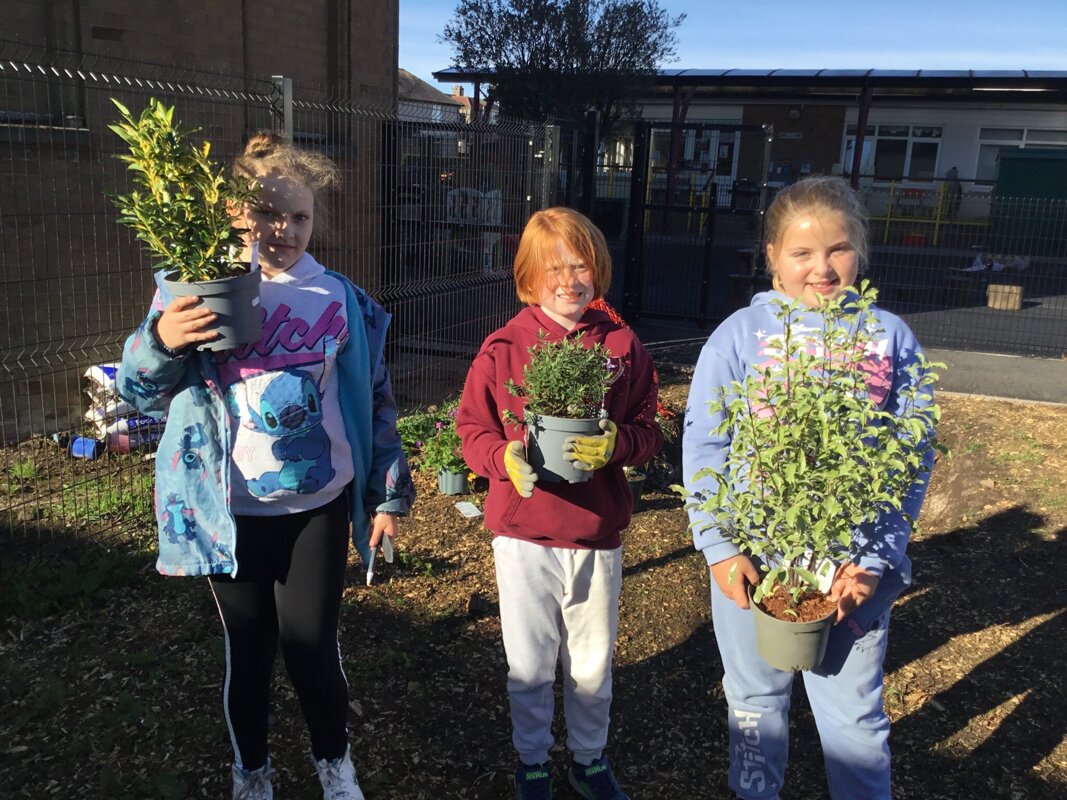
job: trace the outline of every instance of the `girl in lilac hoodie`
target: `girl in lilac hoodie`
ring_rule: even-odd
[[[731,443],[729,433],[715,433],[722,419],[708,414],[708,404],[723,387],[742,380],[765,360],[763,354],[784,329],[774,301],[799,301],[813,310],[825,299],[837,297],[854,284],[866,261],[867,245],[864,209],[854,191],[841,179],[817,176],[783,189],[769,209],[766,227],[766,255],[774,290],[755,295],[749,307],[734,313],[713,332],[699,358],[690,391],[683,442],[683,471],[687,490],[702,496],[715,493]],[[883,671],[890,607],[912,578],[906,550],[911,520],[917,517],[926,489],[927,468],[911,489],[902,513],[887,514],[854,532],[852,552],[835,577],[831,593],[839,605],[826,656],[818,668],[801,673],[822,741],[830,794],[833,800],[890,800],[889,721],[882,706]],[[710,569],[713,624],[725,673],[723,683],[728,705],[729,785],[741,800],[776,800],[781,792],[788,753],[788,714],[794,673],[774,669],[757,654],[747,589],[761,581],[755,564],[698,509],[690,509],[695,545],[704,554]],[[922,352],[912,332],[898,317],[872,306],[878,330],[869,356],[867,385],[872,398],[883,410],[899,409],[898,392],[911,378],[907,370]],[[793,315],[793,323],[818,329],[822,320],[814,310]],[[696,480],[696,473],[709,466],[715,474]]]

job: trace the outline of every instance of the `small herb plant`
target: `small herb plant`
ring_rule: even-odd
[[[757,603],[783,586],[794,608],[804,594],[818,589],[818,573],[826,563],[842,561],[850,551],[854,530],[888,512],[901,512],[904,499],[937,446],[933,431],[941,413],[931,399],[939,365],[920,358],[908,368],[909,384],[898,389],[899,411],[881,410],[871,399],[866,378],[874,337],[881,331],[871,308],[877,293],[864,281],[859,290],[820,305],[821,329],[815,330],[799,322],[803,304],[778,302],[777,314],[784,329],[778,349],[767,353],[767,362],[742,380],[730,383],[708,406],[719,422],[714,436],[731,435],[731,446],[721,474],[705,468],[695,475],[698,480],[711,475],[718,479],[717,493],[689,497],[689,507],[700,509],[745,552],[761,559],[764,578],[753,594]]]
[[[140,188],[115,198],[121,222],[131,227],[148,249],[160,259],[155,266],[177,273],[178,280],[188,282],[212,280],[241,273],[248,267],[236,258],[243,247],[240,229],[233,227],[233,213],[255,198],[259,188],[228,177],[225,167],[216,166],[210,158],[210,142],[197,146],[188,139],[196,131],[182,129],[174,123],[174,107],[168,107],[153,98],[137,118],[124,105],[111,98],[121,115],[121,121],[108,127],[128,145],[129,153],[117,156],[127,164],[133,180]]]
[[[599,342],[588,348],[583,345],[583,333],[551,342],[542,330],[537,344],[530,348],[531,360],[524,370],[523,381],[521,385],[510,379],[504,385],[511,395],[526,399],[526,413],[573,419],[590,419],[599,417],[608,390],[621,373],[621,366]],[[504,411],[505,421],[517,424],[522,423],[514,414]]]
[[[456,430],[455,418],[453,416],[449,421],[436,423],[438,427],[435,434],[424,441],[421,450],[421,469],[435,474],[442,471],[460,474],[465,474],[469,472],[469,468],[463,458],[461,440]]]

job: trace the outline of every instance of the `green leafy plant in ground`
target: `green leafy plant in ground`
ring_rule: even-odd
[[[29,481],[34,479],[38,474],[37,467],[33,461],[27,459],[12,464],[7,470],[8,475],[15,481]]]
[[[211,162],[209,141],[197,146],[188,139],[196,130],[180,128],[174,121],[174,106],[168,107],[153,98],[136,118],[124,105],[111,98],[120,113],[121,121],[108,127],[128,145],[128,153],[117,157],[127,163],[133,181],[141,188],[115,198],[121,222],[132,228],[138,237],[160,260],[153,266],[177,272],[181,281],[206,281],[238,274],[248,268],[237,257],[243,248],[240,230],[233,226],[233,214],[257,195],[259,187],[228,176],[226,169]]]
[[[527,413],[563,418],[582,419],[596,418],[600,415],[606,393],[621,373],[622,366],[599,342],[588,348],[583,345],[583,333],[550,342],[542,330],[538,343],[528,349],[532,359],[525,367],[521,385],[510,379],[504,384],[509,393],[525,400]],[[505,421],[515,424],[523,423],[515,415],[505,410]]]
[[[459,402],[457,397],[438,404],[427,406],[425,410],[416,411],[399,418],[397,422],[397,429],[401,439],[402,447],[408,460],[414,468],[424,469],[422,462],[423,450],[427,442],[437,434],[441,425],[447,424],[450,420],[454,424]]]
[[[154,528],[154,476],[146,470],[133,471],[126,474],[120,483],[114,475],[102,475],[82,483],[64,487],[62,508],[58,510],[64,521],[80,524],[88,524],[112,521],[130,525],[140,525],[145,532]],[[142,544],[148,544],[147,538]]]
[[[712,435],[731,437],[731,446],[720,475],[709,469],[699,470],[695,479],[717,478],[717,492],[688,498],[688,507],[699,509],[745,552],[761,559],[764,576],[754,595],[757,602],[781,585],[795,604],[805,592],[818,588],[818,570],[826,563],[841,560],[848,554],[856,528],[886,513],[898,511],[933,450],[940,449],[933,432],[941,413],[931,397],[939,366],[920,357],[907,369],[910,381],[897,389],[899,410],[881,410],[870,397],[867,365],[874,339],[882,332],[871,308],[878,293],[864,281],[858,292],[847,292],[839,299],[823,303],[817,311],[822,324],[818,331],[801,325],[798,320],[808,309],[800,303],[777,302],[776,313],[784,328],[779,350],[764,366],[723,388],[708,408],[720,421]]]

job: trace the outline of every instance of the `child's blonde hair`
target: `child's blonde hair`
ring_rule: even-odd
[[[867,265],[868,255],[867,212],[859,196],[846,181],[838,177],[826,176],[814,176],[799,181],[783,189],[778,193],[767,212],[764,235],[764,254],[769,244],[779,251],[782,239],[788,227],[799,217],[828,212],[839,212],[843,215],[850,242],[858,257],[858,273],[862,275]],[[767,271],[773,275],[773,266],[768,259]]]
[[[611,285],[611,259],[603,233],[585,215],[566,207],[554,207],[534,213],[524,228],[516,253],[514,265],[514,277],[518,298],[526,304],[537,304],[548,268],[558,265],[560,259],[558,247],[562,241],[592,273],[596,299],[602,297]]]
[[[328,206],[325,200],[328,191],[339,189],[341,182],[341,172],[337,165],[325,155],[296,147],[279,134],[268,131],[260,131],[250,137],[242,154],[235,158],[232,168],[234,176],[251,181],[270,174],[298,182],[306,186],[313,194],[315,219],[313,234],[319,239],[330,230],[330,218]]]

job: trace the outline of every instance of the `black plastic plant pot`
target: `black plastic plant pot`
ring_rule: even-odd
[[[780,620],[764,611],[752,598],[753,588],[749,587],[749,596],[755,627],[757,649],[761,657],[774,668],[785,671],[805,671],[817,667],[824,658],[836,610],[832,610],[824,619],[807,622],[797,622]]]
[[[572,419],[533,414],[527,414],[527,454],[528,462],[542,480],[553,482],[581,483],[589,480],[593,472],[578,469],[562,457],[564,441],[567,437],[597,435],[601,433],[598,418],[586,419]]]
[[[636,511],[641,508],[642,498],[641,498],[646,478],[643,476],[628,476],[627,478],[633,502],[633,510]]]
[[[438,473],[438,488],[440,493],[444,495],[460,495],[467,493],[467,484],[466,475],[462,473],[457,473],[442,469]]]
[[[199,349],[216,351],[227,350],[258,341],[262,328],[262,318],[260,306],[260,292],[261,273],[257,268],[235,276],[200,282],[186,282],[172,279],[176,273],[171,273],[164,277],[164,284],[173,297],[198,296],[203,304],[218,316],[214,328],[220,335],[216,340],[200,345]]]

